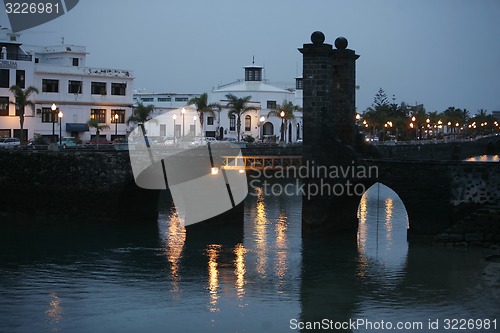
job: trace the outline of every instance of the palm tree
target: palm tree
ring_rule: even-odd
[[[105,124],[101,124],[97,119],[93,118],[91,119],[89,119],[86,124],[90,127],[96,129],[96,149],[98,149],[99,145],[100,134],[101,130],[105,129],[109,129],[109,126]]]
[[[151,121],[157,121],[152,118],[151,114],[154,110],[154,105],[149,105],[145,106],[142,102],[138,102],[136,107],[134,107],[132,115],[125,121],[128,126],[131,122],[132,123],[138,124],[145,138],[147,146],[149,146],[148,137],[147,139],[144,123]]]
[[[196,97],[192,98],[188,101],[188,104],[194,104],[196,107],[196,111],[197,111],[200,124],[202,133],[204,133],[204,117],[205,113],[209,114],[214,115],[214,108],[220,108],[220,105],[217,103],[208,103],[208,95],[207,93],[203,93],[200,97]]]
[[[230,110],[229,111],[228,116],[235,116],[237,121],[237,138],[240,142],[241,122],[241,115],[249,111],[253,110],[257,110],[257,108],[253,106],[249,106],[246,104],[250,102],[251,96],[247,96],[242,98],[239,98],[232,94],[228,94],[224,97],[226,97],[228,101],[227,106]]]
[[[14,94],[15,101],[10,103],[16,106],[16,114],[18,114],[20,119],[20,128],[21,132],[20,137],[21,144],[25,141],[24,135],[24,114],[26,106],[30,106],[34,111],[35,107],[35,102],[29,99],[31,94],[35,93],[38,94],[38,90],[36,87],[30,86],[24,90],[16,85],[11,86],[9,90]]]
[[[301,112],[302,108],[298,105],[294,105],[291,101],[284,100],[281,105],[277,105],[275,109],[271,110],[268,114],[268,117],[274,116],[282,118],[283,121],[281,133],[283,141],[286,141],[286,130],[288,126],[288,121],[295,119],[294,112]],[[289,141],[292,139],[288,137]],[[283,111],[283,116],[282,114]]]
[[[142,102],[138,102],[136,107],[134,107],[132,115],[126,121],[127,125],[130,123],[143,124],[148,121],[152,119],[151,113],[154,111],[154,105],[149,105],[145,106]]]

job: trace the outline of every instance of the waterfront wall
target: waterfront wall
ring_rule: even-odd
[[[140,189],[135,184],[130,166],[129,156],[127,152],[91,152],[87,151],[53,152],[10,151],[3,149],[0,153],[0,186],[4,194],[0,203],[0,214],[4,215],[15,214],[25,214],[29,216],[41,216],[48,217],[55,216],[68,217],[80,220],[84,219],[110,220],[118,218],[129,219],[141,218],[146,219],[155,218],[157,213],[157,199],[159,192]]]
[[[413,143],[409,144],[401,143],[389,145],[380,144],[374,146],[379,155],[378,157],[403,160],[440,160],[444,161],[457,160],[464,160],[471,157],[489,154],[498,154],[500,150],[500,136],[492,136],[471,141],[447,142],[433,142]]]

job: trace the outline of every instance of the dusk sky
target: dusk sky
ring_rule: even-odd
[[[65,15],[55,20],[22,32],[24,44],[51,45],[60,43],[63,36],[66,44],[85,45],[88,51],[87,66],[134,70],[135,78],[134,88],[154,92],[193,93],[209,92],[215,86],[243,78],[243,66],[251,64],[253,55],[257,65],[265,66],[265,78],[272,82],[293,84],[294,78],[302,73],[302,58],[297,49],[304,43],[309,43],[312,31],[319,30],[325,34],[327,43],[332,43],[339,35],[349,39],[349,47],[361,56],[357,62],[357,108],[360,113],[370,106],[379,88],[383,88],[389,97],[396,96],[396,102],[423,103],[428,111],[442,111],[451,106],[468,109],[473,114],[480,108],[500,112],[500,0],[487,0],[351,1],[314,0],[308,1],[274,0],[233,1],[205,0],[145,0],[141,1],[121,0],[80,0],[79,4]],[[8,26],[6,15],[2,10],[0,25]]]

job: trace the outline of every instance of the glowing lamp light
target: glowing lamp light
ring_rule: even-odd
[[[216,167],[212,167],[211,170],[211,174],[213,175],[217,175],[219,172],[219,168]]]

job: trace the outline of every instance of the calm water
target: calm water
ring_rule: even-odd
[[[301,197],[264,197],[260,191],[246,200],[244,234],[213,243],[188,237],[175,215],[168,209],[162,210],[157,224],[98,225],[90,221],[85,225],[61,221],[39,224],[28,223],[4,224],[0,239],[0,332],[290,332],[290,320],[320,320],[324,318],[340,321],[362,319],[377,321],[422,321],[449,318],[499,318],[500,301],[497,287],[481,280],[485,264],[482,258],[489,251],[453,249],[422,244],[408,244],[406,240],[407,217],[403,204],[393,192],[382,186],[374,186],[362,199],[359,210],[360,223],[358,237],[343,236],[335,237],[329,236],[301,239]]]

